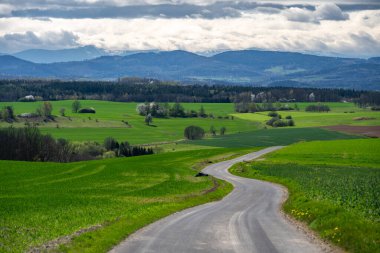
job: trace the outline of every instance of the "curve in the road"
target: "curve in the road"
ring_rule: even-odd
[[[228,169],[236,163],[255,159],[263,155],[282,148],[278,146],[268,148],[233,159],[208,166],[202,171],[215,177],[228,181],[234,185],[234,190],[221,201],[205,204],[176,213],[152,224],[138,231],[116,247],[110,252],[115,253],[180,253],[197,252],[208,253],[225,252],[250,253],[254,252],[261,253],[292,252],[290,253],[321,252],[320,244],[315,244],[302,232],[286,221],[279,211],[284,192],[280,187],[270,183],[236,176],[229,173]]]

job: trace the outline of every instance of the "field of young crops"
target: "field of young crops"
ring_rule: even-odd
[[[358,139],[356,140],[322,141],[295,144],[267,156],[265,161],[236,166],[232,171],[239,175],[273,181],[286,185],[291,193],[290,198],[284,207],[288,213],[307,223],[324,237],[352,252],[379,252],[380,246],[380,139]]]
[[[214,184],[210,178],[204,177],[194,177],[197,171],[191,169],[195,163],[204,162],[210,159],[215,160],[243,153],[249,151],[241,149],[214,149],[211,150],[169,153],[137,157],[89,161],[65,164],[49,163],[6,161],[0,161],[0,252],[22,252],[30,248],[95,225],[101,224],[103,227],[91,232],[79,236],[69,248],[63,251],[90,252],[104,252],[135,230],[155,220],[181,209],[220,198],[230,191],[231,186],[221,182],[219,189],[208,194],[204,194],[206,190],[213,188]]]

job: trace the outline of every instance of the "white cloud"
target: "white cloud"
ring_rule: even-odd
[[[350,19],[341,20],[334,12],[318,11],[317,7],[315,11],[304,10],[299,8],[293,12],[298,14],[297,22],[291,21],[284,11],[277,13],[272,11],[266,12],[254,11],[235,18],[217,18],[213,19],[195,18],[150,18],[118,19],[114,18],[100,19],[69,19],[51,18],[47,20],[38,20],[27,18],[18,18],[14,17],[0,18],[0,51],[3,51],[4,39],[8,37],[6,51],[16,51],[28,47],[57,48],[70,47],[79,45],[93,45],[110,50],[143,50],[152,49],[169,50],[182,49],[195,52],[225,49],[239,50],[237,49],[258,48],[273,50],[315,52],[326,54],[332,52],[348,56],[355,56],[368,57],[380,54],[380,10],[350,12]],[[310,12],[315,21],[299,21],[308,19]],[[24,34],[26,38],[18,38],[15,34]],[[10,38],[7,34],[14,34]],[[33,34],[28,34],[29,30]]]

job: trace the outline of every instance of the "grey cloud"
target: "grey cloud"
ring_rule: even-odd
[[[327,20],[341,21],[349,19],[349,15],[341,10],[336,4],[330,3],[325,3],[327,4],[322,4],[316,7],[314,11],[302,8],[294,7],[287,9],[283,11],[284,16],[290,21],[301,22],[319,23],[320,21]]]
[[[16,33],[6,34],[0,37],[0,48],[2,48],[2,52],[10,53],[27,49],[37,48],[52,49],[56,49],[74,47],[79,45],[77,41],[78,41],[79,37],[72,33],[67,31],[55,32],[49,32],[43,33],[39,35],[31,31],[28,31],[24,33]]]
[[[298,7],[312,10],[315,8],[310,5],[299,5],[301,4],[286,6],[281,4],[271,3],[239,2],[228,1],[222,2],[216,2],[208,5],[184,4],[167,4],[145,5],[147,4],[135,5],[118,6],[107,4],[101,5],[97,3],[90,4],[81,2],[70,1],[61,6],[56,1],[49,1],[49,5],[41,7],[44,1],[40,1],[40,5],[35,5],[34,7],[22,8],[17,8],[10,13],[14,17],[36,17],[75,18],[129,18],[152,17],[181,18],[186,17],[193,17],[210,19],[219,18],[240,17],[242,12],[254,10],[266,13],[277,13],[281,10],[290,7]]]
[[[329,4],[324,4],[317,7],[314,13],[314,14],[318,20],[335,20],[337,21],[342,20],[346,20],[349,18],[348,14],[344,13],[338,6],[332,3],[327,3]]]
[[[89,2],[70,0],[66,1],[48,0],[43,0],[29,1],[21,0],[14,2],[7,0],[3,0],[8,6],[14,6],[13,11],[4,13],[0,12],[0,16],[27,17],[64,18],[68,19],[73,18],[127,18],[156,17],[175,18],[192,17],[209,19],[220,18],[227,18],[240,17],[243,11],[254,11],[269,14],[277,14],[282,10],[284,11],[289,10],[287,17],[291,20],[303,22],[311,22],[313,18],[308,19],[304,17],[305,13],[296,12],[295,8],[304,10],[320,12],[321,20],[344,20],[345,14],[341,12],[346,10],[351,11],[369,8],[370,9],[380,9],[380,4],[360,4],[338,3],[338,5],[326,3],[322,5],[324,8],[320,10],[318,6],[310,2],[295,4],[290,4],[285,1],[281,2],[262,2],[240,1],[223,1],[209,2],[209,4],[201,5],[188,1],[183,2],[179,1],[172,1],[156,0],[157,4],[146,4],[138,0],[134,1],[135,4],[119,5],[124,2],[120,1],[118,6],[116,2],[108,1]],[[288,17],[293,12],[295,17]]]

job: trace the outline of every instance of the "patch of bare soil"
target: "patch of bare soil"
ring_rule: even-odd
[[[356,117],[352,120],[358,121],[369,120],[373,120],[377,118],[372,117]]]
[[[347,133],[358,134],[370,137],[376,138],[380,138],[380,126],[358,126],[342,125],[339,125],[335,126],[329,126],[323,127],[323,128],[335,131],[338,131]]]

